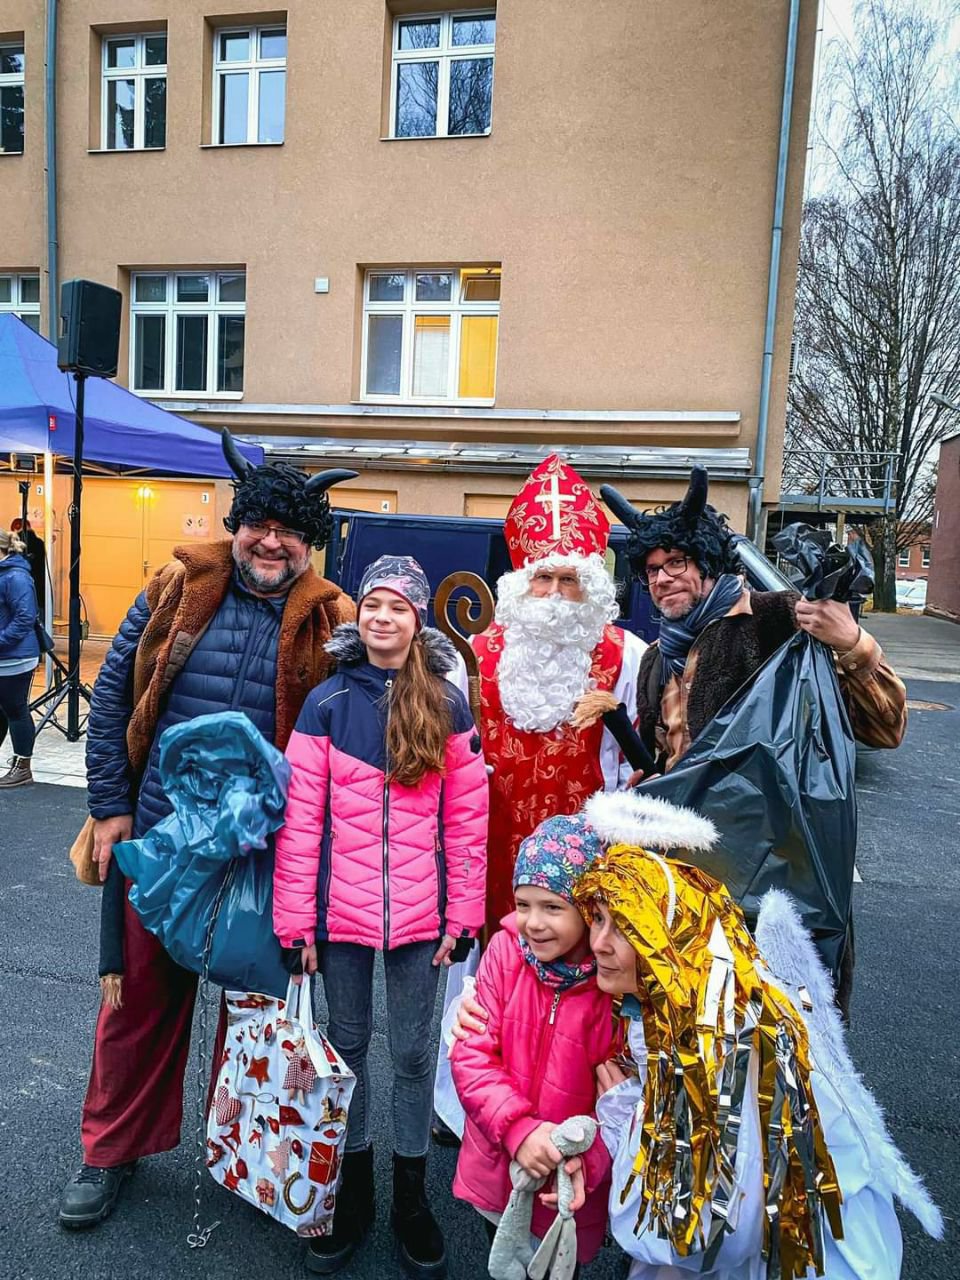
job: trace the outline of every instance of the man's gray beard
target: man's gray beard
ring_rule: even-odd
[[[279,594],[289,589],[293,582],[303,574],[309,566],[309,556],[305,556],[303,564],[296,563],[288,555],[284,560],[276,562],[278,566],[283,565],[284,572],[276,577],[268,577],[259,573],[254,567],[250,558],[244,559],[236,541],[232,549],[234,562],[244,583],[255,592],[263,594]]]
[[[606,619],[594,604],[566,600],[558,596],[538,597],[524,595],[510,601],[505,609],[498,607],[497,620],[505,626],[503,651],[499,660],[497,676],[501,702],[504,712],[513,725],[522,731],[547,732],[570,720],[577,701],[589,689],[593,651],[602,637]]]

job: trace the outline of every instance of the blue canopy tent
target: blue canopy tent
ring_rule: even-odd
[[[103,378],[90,377],[85,388],[84,459],[114,468],[145,470],[158,473],[223,477],[231,474],[222,454],[219,436],[163,409]],[[76,383],[71,375],[58,370],[56,347],[10,313],[0,315],[0,453],[31,452],[73,456]],[[240,444],[241,452],[256,465],[262,463],[264,455],[261,446]]]

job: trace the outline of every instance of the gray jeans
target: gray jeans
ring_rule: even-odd
[[[430,964],[440,939],[405,945],[383,953],[386,983],[387,1033],[393,1071],[392,1107],[395,1151],[402,1156],[423,1156],[427,1151],[431,1121],[436,1051],[431,1034],[439,969]],[[319,963],[329,1015],[328,1037],[358,1077],[349,1112],[345,1150],[358,1151],[370,1146],[370,1084],[367,1058],[373,1027],[373,991],[374,949],[351,943],[325,943],[320,946]]]

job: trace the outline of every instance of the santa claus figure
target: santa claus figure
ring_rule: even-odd
[[[545,817],[574,813],[595,791],[626,785],[631,771],[592,703],[591,693],[611,694],[635,714],[637,673],[645,645],[634,635],[611,624],[618,615],[614,581],[604,562],[611,525],[585,481],[556,454],[537,467],[513,502],[505,523],[505,536],[514,570],[499,579],[495,623],[474,641],[481,681],[481,728],[485,758],[492,767],[488,863],[487,926],[495,930],[502,916],[513,910],[512,871],[519,844]]]

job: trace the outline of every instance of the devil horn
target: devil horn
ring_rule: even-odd
[[[605,484],[600,486],[600,493],[603,500],[622,523],[629,528],[635,526],[639,519],[639,514],[630,503],[617,489],[612,486]]]
[[[359,473],[355,471],[346,469],[331,469],[313,475],[306,481],[305,492],[309,494],[321,494],[334,485],[357,477]]]
[[[247,478],[254,469],[253,464],[242,455],[235,441],[227,428],[223,428],[221,432],[221,443],[224,456],[230,468],[239,480]]]
[[[702,515],[706,504],[708,492],[708,474],[705,468],[699,465],[693,467],[687,492],[680,504],[679,514],[692,529],[699,521]]]

